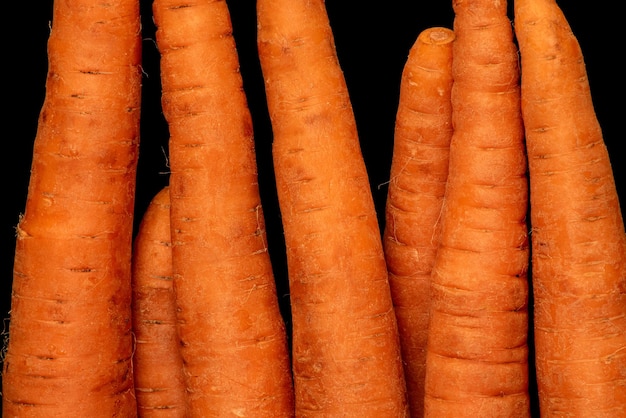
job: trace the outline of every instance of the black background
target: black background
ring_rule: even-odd
[[[352,99],[365,161],[369,171],[373,195],[382,225],[393,142],[393,128],[398,99],[400,76],[410,47],[421,30],[431,26],[452,26],[453,16],[451,1],[388,0],[384,2],[365,1],[327,0],[326,4],[335,36],[336,47]],[[6,2],[3,13],[9,24],[3,42],[4,100],[3,112],[4,132],[4,175],[9,195],[3,198],[0,271],[0,311],[6,328],[8,322],[16,223],[25,203],[33,145],[39,112],[44,98],[47,66],[46,45],[52,13],[52,0],[39,0],[35,2]],[[624,47],[619,33],[618,12],[610,1],[560,1],[561,6],[583,49],[596,110],[613,164],[615,178],[623,208],[626,195],[626,170],[618,142],[624,136],[617,112],[623,113],[623,69],[620,65]],[[229,4],[244,82],[254,123],[260,182],[270,249],[281,302],[288,307],[288,293],[281,225],[273,182],[271,159],[271,129],[267,115],[262,79],[256,49],[255,1],[251,0],[230,0]],[[155,43],[150,1],[141,0],[143,27],[143,83],[141,147],[137,181],[136,218],[138,222],[150,199],[168,181],[166,160],[168,131],[160,110],[160,87],[157,49]]]

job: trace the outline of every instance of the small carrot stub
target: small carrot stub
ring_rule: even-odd
[[[393,301],[399,330],[411,416],[423,416],[425,361],[430,299],[430,276],[440,238],[440,217],[448,171],[449,146],[452,134],[450,90],[452,86],[452,43],[454,39],[454,32],[448,28],[434,27],[426,29],[420,33],[410,51],[402,73],[400,94],[395,126],[394,145],[385,215],[386,219],[383,241]]]
[[[442,212],[441,239],[431,277],[431,311],[427,346],[424,408],[426,417],[527,417],[531,414],[528,387],[528,288],[527,275],[529,256],[526,220],[528,196],[520,101],[518,57],[505,1],[488,0],[454,0],[453,86],[451,92],[453,134],[450,145],[449,170]]]
[[[522,69],[522,108],[526,131],[530,178],[533,267],[534,314],[537,381],[541,416],[626,417],[626,236],[610,161],[593,105],[582,50],[562,11],[553,0],[516,0],[514,9],[515,29],[520,49]]]
[[[17,229],[9,335],[2,376],[2,417],[136,417],[132,370],[131,299],[131,259],[136,166],[138,153],[141,76],[141,47],[139,5],[137,1],[121,0],[100,3],[83,0],[54,1],[52,28],[48,44],[49,67],[46,83],[46,95],[41,111],[34,145],[30,180],[25,209]]]
[[[336,54],[333,35],[323,0],[258,0],[257,5],[259,55],[265,83],[267,101],[273,132],[273,153],[276,183],[286,245],[293,327],[292,340],[293,367],[297,417],[326,416],[405,417],[408,413],[399,344],[380,232],[347,88]]]
[[[182,360],[176,322],[176,303],[173,285],[170,219],[170,206],[169,187],[165,186],[154,196],[142,218],[134,244],[134,251],[132,261],[132,279],[133,299],[132,303],[133,325],[136,346],[133,357],[134,374],[138,413],[139,417],[186,417],[186,402]]]
[[[162,106],[170,131],[169,156],[173,271],[178,313],[178,328],[191,416],[214,417],[239,416],[270,417],[288,417],[293,415],[293,391],[286,329],[280,312],[273,273],[268,251],[264,219],[259,192],[252,122],[243,86],[227,3],[223,1],[201,0],[196,1],[156,0],[153,4],[157,44],[161,54]]]

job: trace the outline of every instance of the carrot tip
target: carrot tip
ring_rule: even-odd
[[[426,43],[435,45],[448,43],[454,40],[455,34],[451,29],[444,27],[433,27],[424,31],[423,41]]]

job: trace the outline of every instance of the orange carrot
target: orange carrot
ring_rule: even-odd
[[[361,152],[356,125],[345,80],[337,58],[332,31],[323,0],[259,0],[257,4],[259,57],[265,82],[267,101],[273,132],[273,154],[278,198],[284,229],[291,301],[293,366],[297,416],[405,417],[408,412],[398,338],[382,244],[368,177]]]
[[[534,296],[534,329],[537,382],[541,416],[626,417],[626,236],[610,160],[594,109],[582,51],[563,13],[554,0],[517,0],[515,4],[515,27],[521,55],[522,75],[522,110],[526,130],[530,180],[532,239],[532,276]]]
[[[428,324],[430,275],[439,241],[439,220],[448,172],[448,158],[450,141],[452,133],[450,91],[453,84],[451,75],[453,31],[442,27],[431,27],[421,32],[410,50],[402,75],[399,101],[395,127],[393,154],[385,215],[386,220],[383,240],[393,301],[398,324],[411,417],[423,416],[425,360]]]
[[[135,240],[132,262],[132,296],[133,330],[136,342],[136,347],[133,358],[134,374],[138,413],[140,417],[186,417],[185,385],[182,371],[183,367],[176,324],[176,303],[173,285],[170,219],[170,204],[169,189],[167,185],[154,196],[142,218]]]
[[[517,52],[505,1],[483,0],[454,0],[453,5],[455,14],[454,23],[452,109],[453,134],[450,146],[448,180],[443,204],[441,240],[431,277],[431,311],[427,348],[425,386],[425,417],[527,417],[530,413],[527,333],[528,329],[528,290],[527,273],[529,258],[526,220],[528,194],[521,114]]]
[[[115,0],[104,3],[82,0],[54,1],[52,28],[48,44],[49,62],[45,100],[41,110],[34,146],[30,180],[25,210],[17,228],[9,340],[3,368],[2,415],[6,417],[131,417],[136,415],[132,370],[131,299],[131,254],[135,182],[138,143],[141,73],[140,68],[141,48],[139,6],[137,1]]]
[[[279,308],[274,278],[269,256],[258,182],[252,123],[243,86],[227,2],[207,0],[155,0],[153,5],[157,42],[161,56],[162,106],[170,131],[169,153],[171,173],[170,184],[173,272],[178,311],[178,328],[191,416],[214,417],[239,416],[270,417],[293,416],[293,392],[286,330]]]

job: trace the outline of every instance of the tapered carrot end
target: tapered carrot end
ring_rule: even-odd
[[[430,302],[430,275],[439,241],[440,232],[439,223],[448,170],[449,147],[452,134],[450,94],[452,87],[452,43],[455,38],[453,30],[443,27],[430,27],[420,33],[412,46],[402,74],[394,134],[394,146],[385,216],[384,244],[390,285],[399,331],[410,412],[411,416],[423,416],[425,361]]]
[[[520,54],[522,70],[522,108],[525,112],[526,135],[534,136],[536,132],[544,132],[543,138],[557,132],[550,129],[556,125],[575,127],[593,127],[594,132],[592,136],[574,134],[570,136],[570,147],[576,147],[580,137],[588,141],[601,135],[600,130],[595,117],[583,54],[580,45],[563,12],[554,0],[516,0],[514,11],[514,27]],[[557,116],[557,104],[565,103],[562,96],[568,96],[586,110],[582,112],[562,112]],[[532,155],[535,146],[539,143],[550,147],[536,152],[547,153],[554,152],[553,145],[563,145],[562,141],[531,141],[526,142]],[[531,106],[539,106],[542,110],[537,111],[528,111]],[[580,124],[583,116],[590,119],[588,123]]]
[[[444,27],[432,27],[426,29],[419,34],[418,38],[418,42],[422,42],[426,44],[434,45],[438,45],[447,44],[453,41],[455,37],[454,33],[451,29]]]
[[[558,68],[563,61],[560,57],[570,57],[571,61],[579,62],[577,74],[571,71],[563,73],[562,69],[555,70],[555,77],[562,79],[569,77],[586,80],[583,55],[577,39],[572,31],[567,19],[555,0],[517,0],[514,5],[514,12],[515,32],[522,58],[526,61],[523,65],[527,70],[532,65],[531,61],[547,61],[552,62],[551,67]]]
[[[562,31],[573,35],[569,24],[561,9],[557,4],[555,0],[517,0],[514,4],[514,13],[516,32],[520,33],[520,29],[525,30],[536,30],[535,28],[542,25],[542,20],[544,25],[559,27],[561,32]]]
[[[419,80],[427,75],[422,72],[439,74],[443,69],[451,66],[451,44],[455,38],[455,34],[451,29],[443,27],[431,27],[421,31],[409,52],[409,56],[403,70],[404,82],[406,86],[405,90],[414,90],[411,86],[415,83],[423,84]],[[413,91],[404,95],[407,100],[412,100],[411,97],[424,96],[416,91]],[[419,110],[430,114],[429,105],[425,104],[425,108]],[[413,107],[415,103],[411,104],[407,103],[406,106]]]

